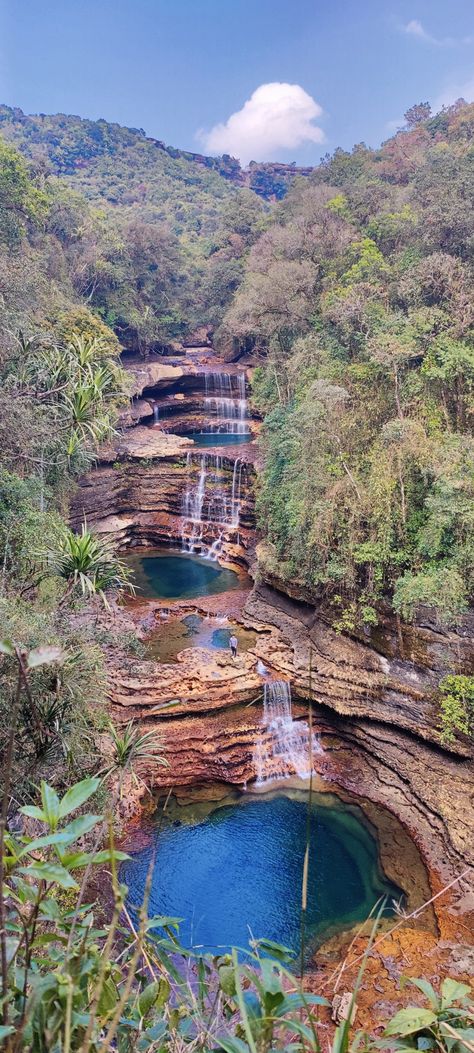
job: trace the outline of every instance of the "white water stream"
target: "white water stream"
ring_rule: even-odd
[[[205,390],[204,407],[209,420],[207,428],[210,432],[218,432],[238,434],[250,434],[248,422],[246,391],[246,379],[244,371],[234,374],[223,372],[210,372],[205,374]]]
[[[296,775],[301,778],[309,778],[311,771],[311,758],[323,752],[317,736],[313,732],[311,745],[308,722],[304,721],[294,721],[292,713],[291,686],[287,681],[276,680],[264,684],[264,709],[262,723],[262,731],[254,749],[254,760],[256,772],[256,785],[262,785],[276,779],[285,779]]]
[[[235,458],[230,489],[223,456],[217,454],[197,453],[193,451],[188,453],[186,466],[188,475],[188,481],[182,504],[183,525],[182,540],[182,551],[194,552],[198,549],[211,559],[218,559],[226,534],[238,531],[240,520],[242,477],[245,466],[240,458]],[[210,545],[204,542],[204,533],[215,535]],[[197,464],[199,469],[197,477],[194,469]]]

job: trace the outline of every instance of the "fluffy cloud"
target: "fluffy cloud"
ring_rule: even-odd
[[[300,85],[275,82],[261,85],[253,93],[240,110],[232,114],[225,123],[216,124],[210,131],[201,131],[196,134],[209,154],[227,153],[237,157],[245,166],[250,160],[265,161],[277,159],[279,151],[297,148],[306,142],[320,143],[324,141],[324,131],[313,122],[322,115],[322,108]]]

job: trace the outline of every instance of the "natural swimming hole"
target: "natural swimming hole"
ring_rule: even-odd
[[[265,939],[286,946],[296,954],[300,946],[302,874],[306,840],[308,809],[303,790],[260,795],[245,795],[236,803],[220,805],[187,805],[173,810],[171,821],[156,820],[156,826],[149,831],[150,843],[123,863],[121,877],[129,889],[129,904],[135,908],[141,903],[151,858],[155,855],[149,904],[149,916],[159,915],[180,918],[180,942],[185,948],[220,954],[233,946],[247,950],[252,939]],[[308,947],[313,950],[331,935],[366,919],[378,901],[386,897],[385,914],[393,912],[393,901],[399,901],[403,892],[385,877],[381,868],[376,839],[359,808],[342,803],[333,795],[315,794],[309,815],[310,851],[306,924]]]
[[[189,599],[216,594],[238,588],[244,588],[248,581],[246,574],[222,567],[217,562],[193,554],[163,549],[152,549],[127,555],[124,560],[133,573],[133,580],[138,596],[148,599]]]
[[[203,447],[216,447],[227,446],[246,445],[252,442],[253,436],[251,432],[236,433],[220,431],[208,432],[191,431],[180,433],[185,437],[193,439],[196,446]]]

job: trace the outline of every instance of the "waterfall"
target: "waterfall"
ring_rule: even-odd
[[[182,544],[183,551],[193,552],[202,539],[203,521],[202,516],[206,477],[206,468],[207,458],[205,454],[200,456],[201,465],[197,485],[193,487],[192,482],[189,481],[183,498],[182,511],[186,526],[190,528],[189,534],[185,536],[183,531]],[[188,476],[193,462],[193,455],[188,452],[186,464]]]
[[[204,406],[206,413],[210,419],[208,427],[209,432],[223,432],[231,434],[251,434],[247,421],[246,379],[244,372],[234,374],[223,372],[210,372],[205,374],[205,391]]]
[[[308,722],[304,721],[294,721],[292,715],[291,688],[289,682],[277,680],[264,684],[264,709],[262,723],[262,731],[254,751],[254,758],[257,786],[276,779],[289,778],[296,775],[302,778],[310,778],[310,743]],[[311,748],[312,755],[323,752],[319,742],[313,733]]]
[[[154,424],[158,424],[159,420],[159,407],[157,403],[153,403],[153,412]]]
[[[182,536],[182,551],[194,552],[197,548],[207,550],[202,553],[213,559],[217,559],[221,551],[225,534],[234,531],[238,531],[240,520],[242,475],[245,465],[240,458],[235,459],[230,492],[222,455],[188,452],[186,464],[188,481],[182,504],[182,514],[184,521]],[[203,541],[205,527],[211,528],[207,531],[216,534],[210,546],[206,546]],[[200,466],[197,481],[193,469],[196,463]]]

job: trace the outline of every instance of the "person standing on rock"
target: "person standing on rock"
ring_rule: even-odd
[[[238,655],[237,654],[238,641],[236,636],[232,635],[229,640],[229,644],[231,652],[232,657],[234,658]]]

